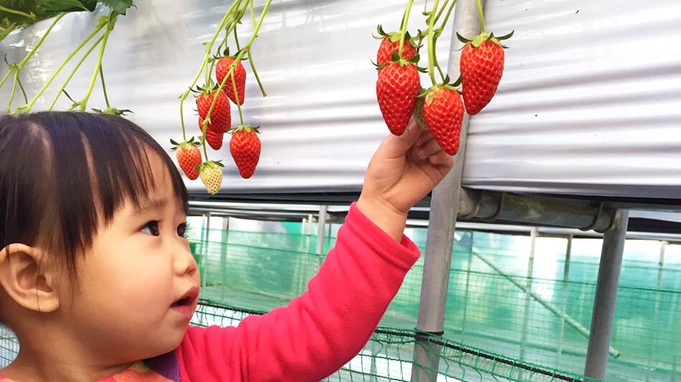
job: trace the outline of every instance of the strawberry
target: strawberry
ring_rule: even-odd
[[[212,130],[223,132],[231,125],[230,103],[225,93],[216,89],[200,89],[200,93],[197,97],[197,107],[200,118],[206,119],[206,117],[215,97],[217,97],[217,100],[211,113],[209,126],[211,131]]]
[[[400,33],[398,32],[385,33],[380,25],[377,28],[379,36],[381,40],[377,54],[377,60],[376,65],[379,67],[392,61],[393,52],[399,52],[400,38]],[[402,52],[402,59],[408,60],[417,55],[418,50],[408,33],[406,33]]]
[[[429,130],[425,122],[423,115],[423,111],[425,96],[425,89],[422,89],[416,99],[416,105],[413,113],[413,117],[419,127],[424,130]]]
[[[492,99],[496,92],[504,70],[504,47],[500,41],[512,37],[513,31],[509,35],[498,37],[484,33],[471,40],[467,40],[459,35],[459,39],[465,43],[460,58],[460,68],[462,79],[462,91],[464,103],[468,114],[474,115],[480,112]]]
[[[227,132],[232,127],[228,126],[213,127],[217,125],[212,124],[208,124],[207,129],[207,130],[211,130],[217,133],[223,133]],[[203,125],[205,120],[200,116],[198,118],[198,126],[201,133],[203,133]]]
[[[222,132],[217,132],[211,129],[206,129],[205,139],[206,141],[212,149],[216,150],[220,150],[221,149],[223,145],[223,141],[224,133]]]
[[[233,72],[234,80],[229,79],[224,83],[223,90],[231,101],[239,105],[243,105],[245,98],[245,93],[246,71],[240,60],[236,64]],[[234,62],[235,58],[230,56],[223,57],[218,60],[215,68],[216,78],[219,84],[223,83],[224,79],[229,73],[231,66]],[[236,85],[238,100],[234,93],[234,84]]]
[[[208,192],[213,195],[217,193],[220,189],[223,175],[222,170],[223,164],[219,161],[206,161],[200,165],[199,170],[201,180],[205,186]]]
[[[173,140],[170,141],[174,145],[172,150],[176,152],[176,158],[181,169],[190,180],[196,180],[199,176],[198,167],[201,165],[202,161],[201,153],[198,147],[198,143],[194,142],[193,136],[189,141],[185,141],[181,143],[178,143]]]
[[[378,78],[376,84],[376,90],[379,107],[386,124],[391,132],[396,135],[401,135],[403,134],[415,108],[416,102],[416,98],[420,89],[420,77],[416,65],[411,62],[401,60],[398,62],[391,62],[379,71]]]
[[[447,154],[454,155],[458,152],[460,141],[460,135],[464,114],[464,106],[459,92],[453,87],[449,85],[435,85],[428,90],[426,94],[423,113],[424,119],[431,133],[440,146]]]
[[[258,136],[259,132],[257,128],[245,125],[236,127],[231,131],[232,137],[230,141],[230,152],[234,160],[242,178],[247,179],[251,177],[254,173],[260,157],[261,149],[261,142]]]

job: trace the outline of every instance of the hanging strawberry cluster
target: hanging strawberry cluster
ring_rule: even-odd
[[[472,115],[479,113],[491,100],[496,92],[504,70],[504,47],[500,41],[510,38],[513,32],[499,38],[486,32],[481,1],[477,1],[481,33],[470,40],[457,33],[458,39],[464,43],[460,59],[460,77],[453,83],[443,72],[438,63],[436,55],[436,44],[453,10],[456,0],[434,1],[432,8],[423,12],[427,27],[425,32],[420,31],[412,38],[406,29],[413,2],[409,0],[402,19],[400,31],[386,33],[380,24],[377,29],[381,42],[377,55],[378,78],[376,84],[377,99],[382,116],[391,133],[398,135],[403,134],[412,116],[421,128],[429,130],[442,149],[450,155],[456,155],[459,149],[461,128],[465,111]],[[428,60],[427,68],[418,67],[424,38],[427,44]],[[421,86],[419,72],[428,73],[432,83],[427,90]],[[436,81],[436,70],[440,77],[440,81]],[[462,90],[457,90],[461,84]]]
[[[180,109],[183,141],[179,142],[171,140],[179,166],[190,180],[195,180],[200,177],[209,194],[216,194],[221,187],[224,165],[221,160],[210,160],[208,148],[218,152],[222,148],[225,135],[230,135],[229,150],[241,177],[247,180],[254,174],[261,155],[261,142],[259,136],[259,128],[244,123],[242,108],[246,98],[245,89],[247,73],[242,61],[247,60],[259,86],[263,97],[267,96],[254,66],[251,49],[272,0],[266,2],[257,20],[252,0],[235,0],[224,16],[211,41],[205,43],[206,51],[199,72],[187,91],[180,96]],[[192,92],[195,96],[197,113],[196,120],[198,139],[192,136],[187,140],[183,104]],[[237,27],[248,10],[253,23],[253,30],[247,43],[241,46],[237,31]],[[234,125],[231,112],[232,104],[237,107],[240,122]],[[234,54],[230,54],[230,44],[237,49]],[[215,43],[221,35],[221,41],[214,50]],[[196,85],[201,78],[205,79],[203,85]]]

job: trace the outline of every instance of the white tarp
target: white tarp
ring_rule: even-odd
[[[466,186],[528,192],[675,198],[681,196],[681,131],[681,44],[681,3],[674,0],[650,2],[615,0],[506,1],[488,0],[486,5],[487,29],[501,35],[515,29],[515,36],[508,42],[506,70],[496,98],[482,113],[472,118],[463,180]],[[241,180],[225,147],[212,159],[226,159],[224,188],[226,192],[359,191],[368,159],[387,132],[374,97],[376,73],[372,63],[379,42],[371,37],[380,22],[388,30],[397,29],[406,1],[337,0],[333,1],[274,0],[253,48],[254,61],[269,97],[262,98],[253,76],[249,74],[245,110],[246,122],[261,126],[262,157],[254,178]],[[186,89],[198,70],[203,54],[203,42],[209,39],[228,6],[229,1],[199,0],[137,0],[127,16],[121,17],[110,39],[104,63],[108,92],[114,107],[134,109],[130,118],[151,132],[166,148],[170,139],[180,139],[178,96]],[[33,93],[85,35],[92,30],[95,20],[86,13],[66,16],[53,31],[22,77],[29,93]],[[7,37],[0,47],[11,62],[17,62],[48,26],[49,20]],[[80,98],[92,74],[93,62],[88,60],[67,89],[74,98]],[[451,32],[448,27],[437,51],[442,65],[446,69]],[[189,134],[198,132],[192,98],[186,103],[185,112]],[[410,29],[423,28],[423,18],[419,13],[425,2],[416,0]],[[44,108],[62,81],[58,80],[36,109]],[[91,107],[103,107],[100,90],[96,87]],[[6,104],[8,85],[0,91],[0,106]],[[204,190],[199,180],[187,183],[191,190]],[[240,36],[247,38],[250,22],[245,22]],[[58,108],[69,107],[66,99]]]

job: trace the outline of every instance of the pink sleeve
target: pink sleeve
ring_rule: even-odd
[[[420,252],[411,240],[404,236],[401,244],[395,241],[364,216],[353,203],[344,224],[339,230],[336,245],[328,254],[319,271],[309,282],[307,291],[284,307],[277,308],[262,316],[248,316],[236,327],[190,328],[178,350],[183,381],[318,381],[333,373],[359,353],[370,337],[400,287],[407,272],[418,259]]]

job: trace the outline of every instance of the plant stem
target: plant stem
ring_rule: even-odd
[[[235,80],[235,77],[234,70],[231,70],[231,75],[232,89],[234,94],[239,115],[240,119],[240,125],[244,125],[244,120],[241,106],[242,100],[239,99],[239,97]],[[235,63],[237,62],[236,60]]]
[[[7,113],[9,114],[11,111],[11,107],[15,94],[17,84],[20,71],[16,70],[14,76],[13,83],[9,99],[7,106]]]
[[[66,13],[61,13],[55,17],[55,18],[48,28],[35,45],[29,52],[15,67],[17,71],[20,71],[26,63],[33,55],[42,44],[48,35],[56,24]],[[0,87],[2,87],[10,75],[12,70],[10,70],[4,77],[0,83]]]
[[[399,48],[398,52],[400,57],[402,57],[402,54],[405,36],[406,34],[408,21],[413,3],[413,0],[409,0],[404,14],[403,16],[402,23],[400,30],[400,41]]]
[[[19,86],[22,93],[24,99],[24,103],[27,103],[28,101],[28,99],[27,94],[23,85],[21,81],[20,77],[19,77],[17,82]]]
[[[117,15],[113,16],[110,16],[109,20],[107,23],[107,27],[103,34],[99,52],[95,69],[91,78],[90,84],[83,99],[79,102],[80,104],[79,111],[86,111],[87,103],[91,95],[98,76],[102,66],[102,61],[106,45],[110,34],[113,29],[112,25],[114,24],[117,17]]]
[[[85,38],[69,55],[52,74],[46,82],[26,106],[25,108],[27,113],[35,103],[46,90],[60,72],[71,59],[103,28],[107,25],[108,22],[101,22],[95,29],[92,33]]]
[[[480,24],[481,34],[485,34],[486,32],[485,27],[485,23],[483,9],[482,5],[481,0],[476,0],[477,4],[478,11],[480,20]]]
[[[267,0],[260,17],[248,42],[240,52],[235,56],[234,61],[230,67],[230,69],[223,80],[219,85],[218,92],[222,90],[228,78],[234,78],[234,71],[236,67],[236,63],[240,61],[245,53],[249,51],[255,39],[264,19],[264,17],[268,10],[271,4],[272,0]],[[210,116],[217,102],[218,97],[213,97],[211,105],[206,115],[206,119],[210,118]],[[233,27],[236,28],[236,22]]]
[[[436,85],[434,70],[436,62],[435,48],[434,29],[435,13],[438,7],[439,0],[434,0],[434,4],[431,15],[428,21],[428,30],[427,34],[428,38],[428,64],[429,66],[428,71],[432,84],[432,85]]]
[[[105,104],[107,109],[110,109],[110,104],[107,92],[106,87],[102,65],[100,65],[99,73],[100,77],[100,81],[102,85],[103,95],[105,100]]]
[[[100,36],[96,41],[85,53],[76,65],[70,74],[64,82],[62,86],[57,93],[53,101],[47,110],[52,110],[56,104],[56,103],[70,81],[76,73],[80,67],[89,56],[94,49],[102,42],[103,36]]]
[[[226,24],[237,3],[236,0],[230,7],[223,17],[211,40],[206,47],[206,52],[199,71],[198,72],[187,90],[180,96],[180,112],[182,133],[185,141],[186,141],[186,128],[184,119],[183,106],[184,102],[187,98],[201,76],[201,75],[206,68],[213,46],[219,34]],[[205,149],[205,139],[203,143]],[[206,154],[206,160],[208,159]],[[205,130],[204,135],[205,137]]]
[[[262,96],[266,98],[267,94],[255,67],[255,65],[249,48],[248,55],[248,59],[252,70],[260,89]]]
[[[39,21],[38,20],[35,16],[21,11],[9,8],[3,7],[5,6],[0,5],[0,11],[13,14],[16,15],[27,18],[35,22]]]

